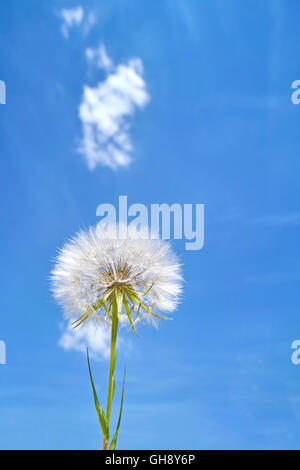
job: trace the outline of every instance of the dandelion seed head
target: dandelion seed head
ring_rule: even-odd
[[[150,312],[171,312],[177,307],[182,289],[182,280],[181,267],[176,256],[173,252],[169,242],[162,240],[145,237],[145,229],[139,232],[129,229],[125,238],[124,234],[127,227],[119,225],[109,225],[105,228],[99,225],[80,232],[61,248],[57,256],[55,266],[51,274],[53,294],[57,301],[62,305],[66,319],[78,318],[86,312],[92,310],[92,318],[110,325],[109,312],[99,303],[111,289],[118,289],[130,301],[130,294],[141,300],[149,312],[133,303],[131,313],[134,323],[143,320],[156,324],[155,318]],[[119,320],[123,324],[128,324],[128,318],[123,305]]]

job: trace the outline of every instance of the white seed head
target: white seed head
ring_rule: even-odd
[[[124,226],[109,225],[106,230],[99,225],[90,228],[86,231],[81,231],[60,250],[56,260],[56,264],[52,272],[52,289],[55,297],[64,308],[65,318],[70,319],[78,318],[89,310],[93,310],[92,318],[110,323],[110,319],[105,309],[98,303],[109,290],[116,287],[125,295],[133,292],[146,308],[153,312],[173,311],[177,306],[182,289],[182,278],[180,265],[168,242],[157,239],[145,238],[143,230],[138,238],[137,232],[128,230],[127,238],[124,238]],[[145,319],[155,324],[154,316],[144,308],[139,308],[137,303],[132,309],[131,314],[134,322]],[[123,305],[120,317],[120,322],[126,324],[128,319]]]

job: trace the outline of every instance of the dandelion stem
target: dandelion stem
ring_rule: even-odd
[[[107,408],[106,415],[108,426],[109,428],[110,424],[111,409],[115,386],[114,381],[114,377],[116,358],[116,348],[118,325],[119,321],[118,302],[114,299],[112,307],[112,318],[111,337],[110,358],[109,381],[108,387]],[[108,447],[108,441],[104,440],[104,445],[103,447],[106,451]]]

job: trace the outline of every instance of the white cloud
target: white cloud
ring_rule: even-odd
[[[62,33],[67,39],[69,35],[69,31],[73,26],[77,26],[81,24],[83,20],[84,15],[84,11],[82,7],[80,6],[79,6],[72,9],[62,9],[60,12],[60,17],[61,15],[63,21],[62,28]]]
[[[94,87],[84,86],[82,101],[79,108],[79,116],[82,122],[83,136],[79,150],[84,156],[91,171],[99,164],[115,169],[120,166],[127,166],[131,161],[131,154],[132,146],[129,133],[130,127],[130,118],[134,115],[136,108],[144,108],[150,99],[143,76],[143,64],[139,58],[133,58],[126,64],[121,64],[115,67],[106,52],[105,48],[102,44],[97,50],[87,49],[86,54],[88,60],[109,72],[107,78]]]
[[[64,327],[62,335],[59,341],[59,345],[66,350],[74,350],[86,353],[87,346],[92,356],[96,357],[109,357],[110,351],[110,333],[109,329],[106,329],[93,321],[90,321],[85,324],[75,329],[69,324]]]

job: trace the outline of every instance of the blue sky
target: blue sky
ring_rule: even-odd
[[[85,355],[60,347],[62,313],[51,297],[48,278],[56,251],[78,229],[97,224],[96,207],[103,202],[117,204],[119,194],[127,194],[129,203],[205,203],[205,247],[199,251],[185,251],[182,240],[173,244],[184,265],[184,297],[173,322],[162,322],[159,329],[142,328],[139,339],[124,331],[117,367],[117,388],[120,392],[124,363],[128,368],[123,418],[118,443],[120,449],[298,449],[300,444],[300,368],[291,363],[291,343],[300,337],[299,310],[299,238],[300,218],[299,195],[299,139],[300,107],[291,103],[291,83],[299,78],[299,2],[278,0],[226,0],[83,1],[83,12],[66,25],[61,9],[75,10],[81,2],[22,0],[0,3],[0,77],[7,85],[7,105],[0,105],[1,191],[1,308],[0,337],[7,345],[7,365],[0,365],[0,449],[99,449],[101,438],[91,392]],[[116,164],[114,169],[103,163],[102,149],[111,163],[110,136],[99,126],[104,141],[95,168],[89,169],[86,152],[79,153],[84,131],[78,108],[84,100],[84,85],[94,91],[118,70],[120,64],[132,70],[134,57],[139,60],[135,70],[145,94],[140,105],[131,104],[130,112],[115,117],[132,144],[130,151],[122,148],[127,164]],[[91,363],[99,396],[106,398],[108,360],[101,358]],[[87,58],[86,49],[98,50],[101,43],[113,65],[104,67]],[[115,420],[119,402],[118,393],[113,411]]]

